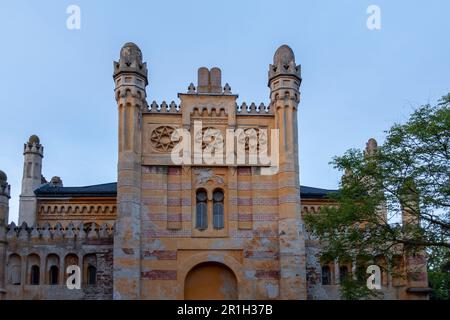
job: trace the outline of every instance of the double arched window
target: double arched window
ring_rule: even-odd
[[[196,229],[200,230],[204,230],[208,229],[208,211],[211,212],[212,210],[212,226],[215,230],[219,230],[224,228],[224,193],[221,189],[217,189],[213,191],[212,201],[208,200],[208,192],[204,189],[199,189],[196,193],[196,218],[195,225]]]

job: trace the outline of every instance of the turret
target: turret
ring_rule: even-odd
[[[9,208],[10,190],[10,186],[7,181],[7,176],[4,172],[0,170],[0,225],[4,224],[5,225],[9,224],[8,223],[9,217]]]
[[[119,115],[119,127],[117,204],[118,208],[114,246],[114,290],[113,294],[115,299],[139,299],[140,295],[140,228],[141,202],[140,198],[141,176],[141,150],[142,110],[147,108],[146,96],[147,76],[147,65],[143,63],[141,50],[133,43],[127,43],[121,48],[119,61],[114,63],[114,71],[113,76],[115,84],[115,97],[117,102]]]
[[[6,266],[6,249],[7,245],[6,240],[6,228],[8,224],[9,214],[10,186],[7,181],[7,176],[4,172],[0,170],[0,300],[4,299],[4,295],[6,292],[5,288]]]
[[[287,161],[291,163],[298,163],[296,155],[298,155],[297,126],[297,108],[300,101],[300,92],[299,90],[301,82],[301,69],[300,65],[296,65],[294,53],[288,45],[283,45],[277,49],[273,59],[273,63],[269,67],[269,78],[268,85],[270,89],[270,93],[271,107],[274,111],[276,115],[276,120],[277,128],[280,129],[279,135],[280,141],[280,163]]]
[[[373,161],[373,164],[377,165],[379,150],[377,140],[371,137],[367,142],[364,152],[365,159],[368,161]],[[379,219],[381,223],[386,223],[387,219],[387,208],[385,200],[383,200],[377,207],[375,212]],[[370,193],[377,192],[378,196],[381,191],[377,185],[378,182],[372,177],[366,177],[365,181],[368,187]],[[384,199],[384,194],[382,198]]]
[[[268,82],[271,103],[270,108],[274,109],[276,127],[279,131],[279,163],[278,180],[279,226],[278,230],[280,253],[280,299],[306,299],[305,245],[301,215],[298,151],[298,137],[297,110],[300,99],[300,90],[301,78],[300,65],[296,65],[294,53],[288,45],[283,45],[277,49],[273,59],[273,64],[269,65]]]
[[[406,291],[409,296],[415,299],[427,299],[428,295],[431,291],[428,285],[427,260],[427,254],[424,248],[419,248],[415,247],[411,248],[405,245],[405,255],[406,277],[407,287]],[[414,234],[416,235],[421,233],[420,218],[420,198],[418,190],[413,179],[407,177],[400,190],[400,194],[402,214],[402,224],[404,232],[408,234]]]
[[[29,225],[32,225],[36,220],[36,207],[37,203],[35,193],[34,195],[34,190],[42,184],[42,169],[43,147],[40,143],[39,137],[33,134],[24,145],[24,164],[21,193],[20,197],[19,216],[19,224],[25,222]]]

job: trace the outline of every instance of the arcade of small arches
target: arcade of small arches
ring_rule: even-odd
[[[367,278],[366,270],[369,263],[362,261],[358,262],[344,261],[322,261],[320,272],[320,279],[319,281],[321,285],[338,285],[350,277],[363,281]],[[383,286],[398,285],[399,281],[401,282],[401,277],[398,277],[404,268],[404,264],[402,256],[398,255],[393,258],[390,267],[385,258],[378,256],[373,263],[381,267],[381,282]],[[387,272],[391,269],[390,273]]]
[[[74,253],[67,254],[61,259],[59,255],[55,253],[50,253],[43,259],[36,253],[31,253],[25,256],[22,256],[16,253],[13,253],[8,256],[7,265],[7,283],[11,285],[65,285],[70,274],[66,273],[67,267],[74,265],[79,266],[82,271],[82,284],[89,286],[95,286],[97,283],[97,254],[91,253],[80,256]]]

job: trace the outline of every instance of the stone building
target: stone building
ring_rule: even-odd
[[[220,68],[198,68],[198,85],[190,84],[187,92],[178,94],[179,102],[146,103],[146,87],[148,83],[147,66],[138,47],[130,42],[121,48],[119,61],[114,63],[113,75],[119,120],[118,182],[82,187],[65,187],[60,177],[54,177],[48,182],[42,174],[44,149],[38,137],[33,135],[24,145],[24,166],[18,226],[8,223],[8,205],[10,190],[6,175],[0,171],[0,299],[329,299],[339,299],[339,279],[351,271],[354,265],[320,261],[320,243],[308,236],[302,221],[302,212],[318,212],[321,206],[330,204],[325,195],[333,191],[299,185],[297,114],[300,100],[301,70],[290,47],[283,45],[277,50],[268,73],[269,100],[267,104],[237,103],[238,95],[233,93],[229,84],[222,85]],[[270,154],[278,154],[276,171],[265,171],[268,166],[259,160],[252,163],[206,163],[194,153],[186,156],[189,161],[176,164],[171,157],[174,151],[184,140],[174,141],[173,133],[190,132],[191,142],[200,146],[200,154],[208,148],[206,141],[225,144],[242,142],[246,159],[255,151],[263,149],[262,139],[271,140]],[[420,277],[415,280],[383,278],[383,289],[389,299],[427,298],[421,289],[427,287],[425,260],[401,257],[405,271],[412,264],[421,266]],[[82,289],[69,289],[66,285],[69,265],[79,265],[82,276]],[[241,131],[230,139],[225,133],[229,129]],[[269,137],[266,132],[277,128],[277,134]],[[195,126],[200,120],[202,129],[196,131]],[[256,133],[256,146],[252,141],[252,133]],[[215,132],[227,137],[225,143]]]

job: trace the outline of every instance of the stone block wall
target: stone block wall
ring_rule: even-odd
[[[41,227],[36,224],[29,228],[25,223],[18,227],[13,222],[5,229],[7,242],[6,263],[6,292],[5,299],[112,299],[112,293],[113,279],[112,275],[113,257],[113,228],[106,224],[99,227],[95,225],[86,226],[82,223],[76,227],[70,223],[65,229],[58,223],[52,227],[47,223]],[[66,271],[69,265],[79,265],[81,272],[81,289],[68,289],[66,282],[68,275]],[[89,283],[89,271],[93,274],[93,282]]]

